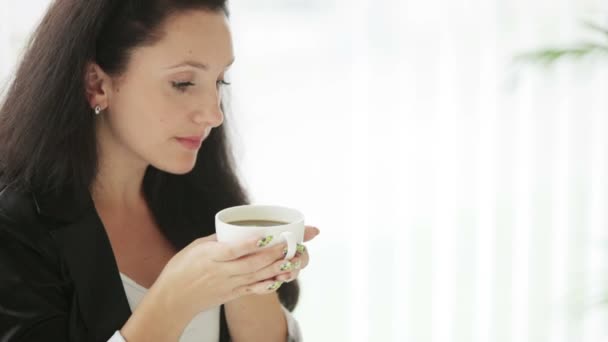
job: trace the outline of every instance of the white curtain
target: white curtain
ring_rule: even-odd
[[[561,63],[551,68],[513,64],[514,55],[541,47],[567,44],[589,37],[579,21],[608,11],[601,0],[374,0],[260,0],[231,2],[237,61],[233,68],[231,119],[241,173],[256,202],[288,205],[304,211],[308,223],[322,228],[321,236],[309,244],[312,264],[301,274],[302,294],[296,313],[307,341],[479,342],[596,342],[608,339],[606,258],[606,232],[608,196],[608,95],[608,57]],[[49,1],[28,1],[27,5],[1,0],[10,9],[0,13],[0,76],[7,77],[17,58],[15,51]]]

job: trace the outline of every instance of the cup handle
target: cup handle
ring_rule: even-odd
[[[287,248],[288,251],[285,257],[285,261],[291,259],[295,256],[296,252],[297,244],[296,238],[294,233],[290,232],[283,232],[279,235],[287,242],[288,247]]]

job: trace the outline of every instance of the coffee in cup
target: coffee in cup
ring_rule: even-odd
[[[272,246],[283,241],[287,242],[288,247],[285,259],[290,259],[295,256],[298,243],[303,243],[305,226],[304,223],[304,216],[298,211],[294,209],[280,206],[270,205],[255,205],[251,204],[227,208],[217,213],[215,217],[215,221],[217,238],[218,242],[231,242],[240,241],[255,237],[261,239],[267,238],[266,241],[270,241],[264,248]]]
[[[288,224],[288,222],[279,221],[267,220],[241,220],[237,221],[233,221],[227,223],[234,225],[240,226],[255,227],[268,227]]]

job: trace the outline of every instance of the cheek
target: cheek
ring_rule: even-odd
[[[196,160],[196,154],[181,147],[174,137],[188,132],[183,131],[186,120],[184,116],[186,111],[173,101],[167,99],[166,94],[134,94],[129,95],[123,88],[112,109],[112,124],[116,137],[140,158],[160,169],[173,173],[185,173],[190,171]]]
[[[176,116],[171,114],[171,110],[172,109],[168,108],[160,112],[156,115],[155,114],[155,119],[159,127],[165,130],[175,128],[173,127],[177,125],[177,118]]]
[[[171,115],[167,114],[167,109],[163,102],[158,100],[158,96],[153,97],[149,96],[149,100],[145,97],[139,97],[135,94],[129,96],[127,92],[123,88],[119,98],[114,99],[111,114],[110,125],[115,136],[124,144],[139,154],[147,154],[159,149],[162,145],[167,143],[174,134],[175,120],[171,120]]]
[[[135,91],[128,89],[122,90],[117,101],[117,112],[124,117],[116,118],[119,120],[131,130],[139,132],[138,135],[153,136],[155,135],[162,139],[162,133],[172,134],[166,131],[172,129],[176,124],[177,115],[172,115],[173,110],[172,105],[167,99],[167,95],[161,91],[151,87],[147,88],[139,87],[140,91]]]

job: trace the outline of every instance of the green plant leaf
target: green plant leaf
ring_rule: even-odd
[[[553,48],[543,49],[522,54],[515,58],[515,62],[535,62],[547,65],[553,64],[556,62],[567,58],[572,59],[580,59],[595,54],[604,54],[608,56],[608,44],[586,43],[570,48]]]
[[[566,59],[577,60],[594,55],[604,55],[608,58],[608,28],[590,20],[582,21],[582,25],[583,25],[590,30],[599,33],[606,41],[594,42],[582,42],[571,47],[552,47],[529,52],[519,55],[514,58],[514,62],[527,63],[538,63],[547,66],[554,64],[559,61]]]

